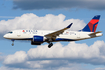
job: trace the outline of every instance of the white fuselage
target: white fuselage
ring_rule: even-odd
[[[47,41],[46,40],[46,36],[45,38],[44,36],[47,34],[49,34],[55,31],[52,31],[48,30],[50,31],[44,30],[14,30],[4,35],[4,38],[9,39],[13,40],[11,39],[18,40],[33,40],[33,37],[36,36],[42,36],[44,37],[44,38],[43,42]],[[58,35],[54,41],[53,39],[53,43],[55,41],[74,41],[87,39],[97,37],[102,36],[102,33],[98,33],[94,35],[90,35],[92,36],[88,35],[94,32],[90,32],[76,31],[64,31],[62,35],[61,33],[59,36]]]

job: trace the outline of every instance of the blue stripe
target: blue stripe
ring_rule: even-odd
[[[95,15],[93,19],[100,19],[100,15],[96,15],[96,17]]]
[[[33,40],[33,38],[24,38],[22,39],[10,39],[13,40]]]
[[[75,41],[77,40],[70,39],[58,38],[54,41]],[[33,40],[33,38],[24,38],[22,39],[14,39],[15,40]],[[44,41],[43,40],[43,42],[44,42]],[[12,40],[13,40],[13,39],[12,39]]]
[[[58,38],[54,41],[77,41],[75,40],[71,39],[59,38]],[[11,39],[14,40],[33,40],[33,38],[24,38],[22,39]]]
[[[77,40],[70,39],[58,38],[54,41],[75,41]]]

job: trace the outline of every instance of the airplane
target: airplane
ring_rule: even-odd
[[[17,40],[29,40],[31,41],[31,45],[40,45],[45,42],[47,42],[49,44],[48,47],[49,48],[51,48],[53,45],[52,41],[53,42],[68,41],[76,41],[88,39],[101,36],[103,35],[102,32],[103,31],[100,31],[96,32],[96,30],[100,17],[100,15],[95,15],[97,16],[94,16],[91,20],[83,29],[76,31],[70,31],[66,30],[69,29],[72,25],[73,23],[70,24],[66,27],[62,29],[57,31],[45,30],[27,30],[29,29],[21,30],[14,30],[9,32],[3,36],[4,38],[9,39],[13,41],[12,46],[14,45],[14,41]]]

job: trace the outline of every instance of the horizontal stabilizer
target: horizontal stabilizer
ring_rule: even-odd
[[[95,35],[102,32],[103,31],[100,31],[96,32],[89,34],[91,37],[91,35]]]

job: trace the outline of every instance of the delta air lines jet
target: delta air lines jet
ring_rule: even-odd
[[[96,32],[96,30],[100,17],[100,15],[95,15],[97,16],[94,16],[92,20],[81,30],[75,31],[67,31],[67,29],[69,29],[72,25],[74,23],[72,23],[66,27],[62,29],[57,31],[43,30],[15,30],[11,31],[4,35],[4,38],[9,39],[13,41],[12,46],[14,45],[14,40],[29,40],[31,41],[31,45],[40,45],[45,42],[46,42],[50,45],[48,45],[49,48],[54,45],[53,44],[52,42],[67,41],[77,41],[81,40],[88,39],[101,36],[104,34],[100,33],[103,31],[100,31]]]

